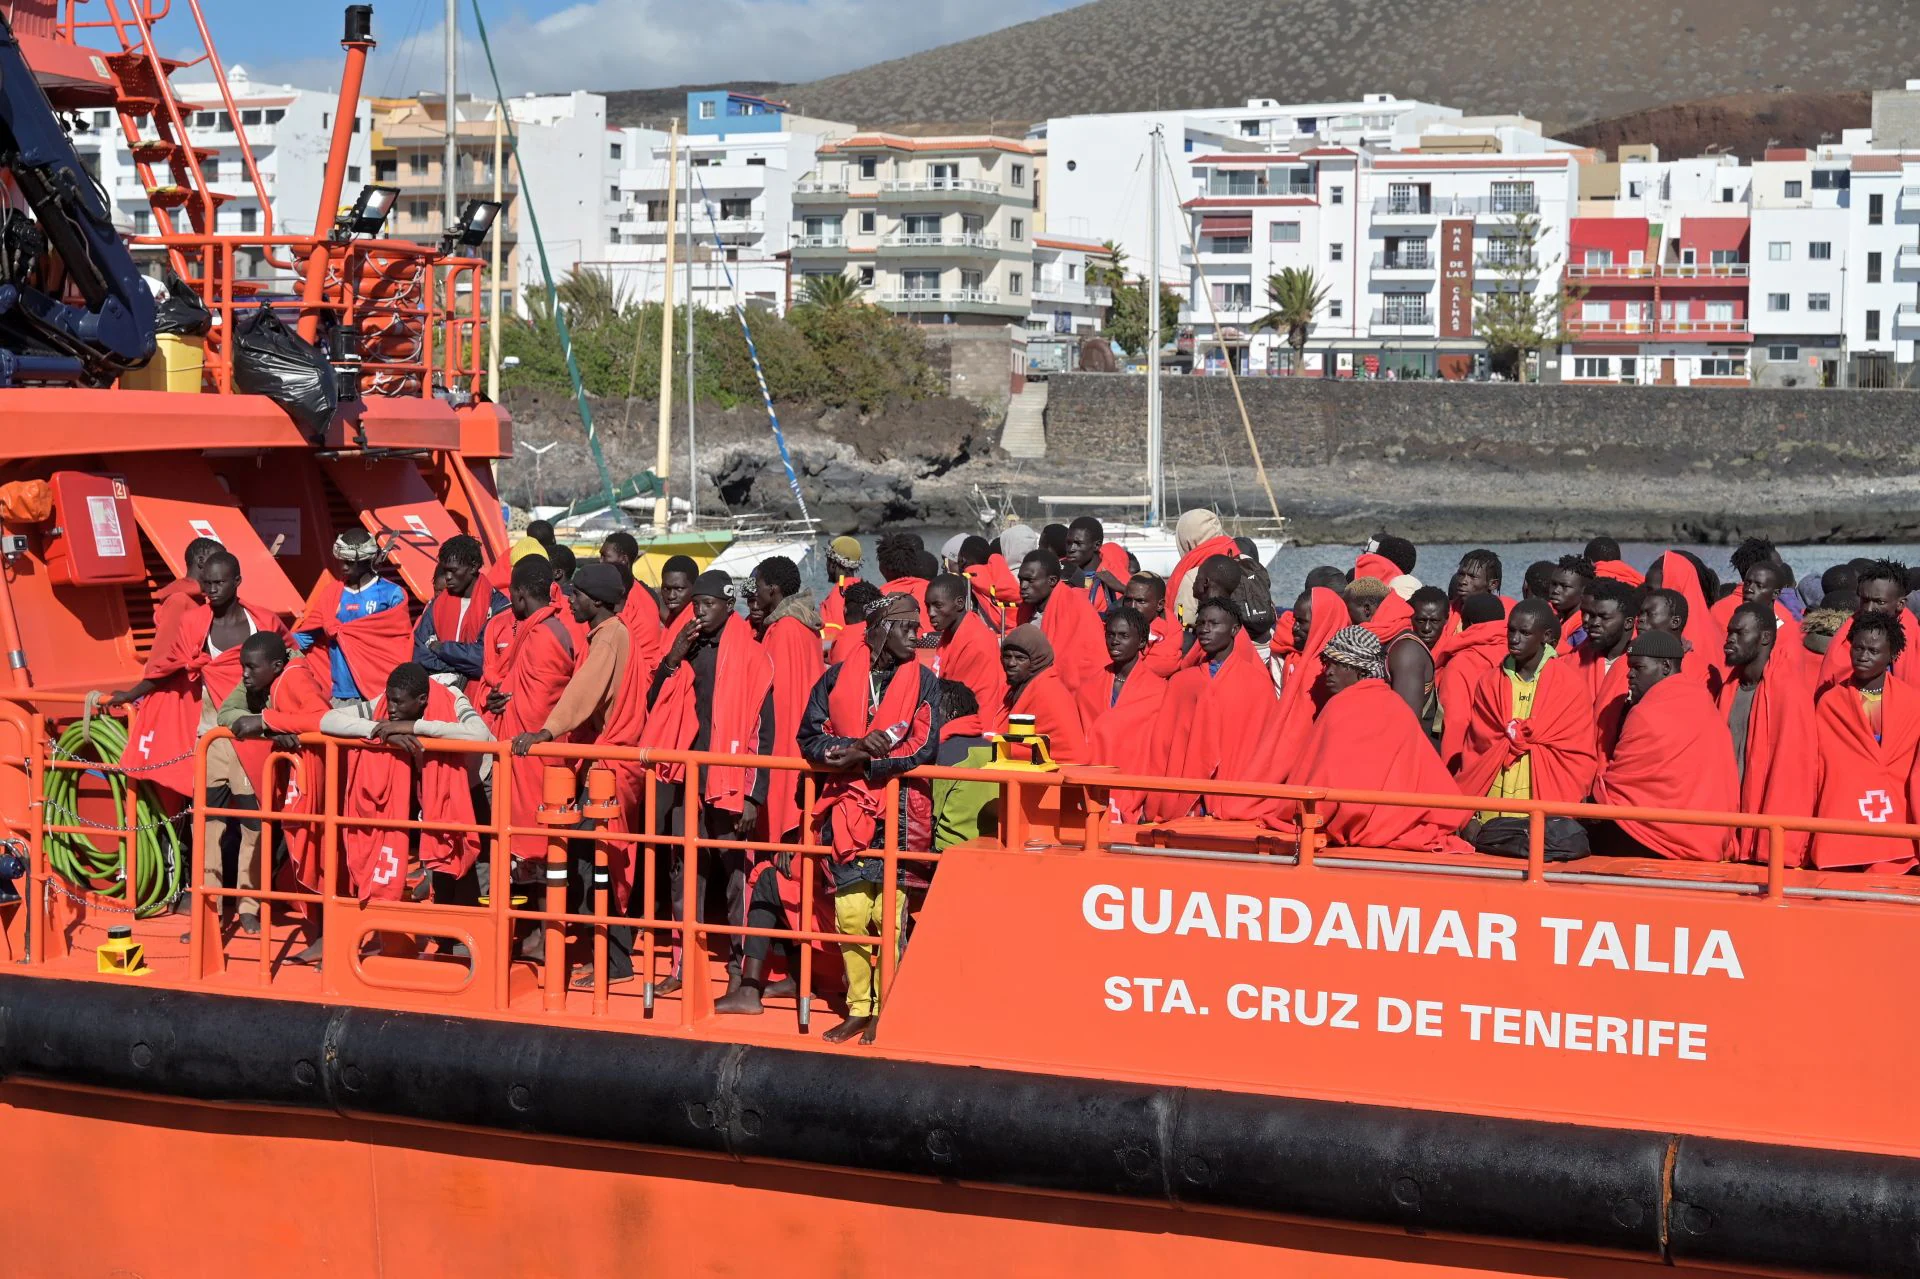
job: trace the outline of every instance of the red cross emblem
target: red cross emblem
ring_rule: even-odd
[[[1875,789],[1864,794],[1857,805],[1864,819],[1873,823],[1887,823],[1893,809],[1890,797],[1885,790]]]

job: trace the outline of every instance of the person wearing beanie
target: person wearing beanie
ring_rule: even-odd
[[[1681,678],[1685,664],[1693,660],[1679,635],[1667,630],[1646,630],[1633,641],[1628,654],[1630,703],[1618,741],[1593,785],[1595,803],[1634,807],[1738,812],[1740,796],[1739,778],[1729,724],[1700,678]],[[1710,861],[1726,860],[1732,850],[1732,831],[1727,828],[1623,819],[1589,821],[1589,842],[1594,854]]]
[[[1335,632],[1324,644],[1317,690],[1321,706],[1295,758],[1276,762],[1287,785],[1437,795],[1457,794],[1457,786],[1444,769],[1419,718],[1387,681],[1387,654],[1380,638],[1365,627],[1351,624]],[[1329,845],[1436,852],[1466,852],[1470,848],[1456,833],[1469,814],[1459,810],[1415,808],[1403,805],[1338,802],[1317,806]],[[1296,823],[1302,814],[1296,801],[1275,801],[1274,819],[1281,823]]]
[[[535,745],[556,741],[588,742],[603,746],[638,746],[647,716],[645,696],[653,671],[646,655],[636,652],[630,633],[618,616],[627,598],[629,581],[611,564],[594,560],[576,568],[569,602],[576,623],[587,630],[586,652],[540,728],[517,734],[511,743],[515,756],[524,758]],[[635,862],[633,845],[616,841],[607,845],[612,911],[625,912],[632,901]],[[615,829],[632,831],[641,811],[640,776],[637,764],[613,764],[620,812]],[[569,899],[576,907],[592,903],[593,850],[590,840],[575,841]],[[632,980],[632,930],[609,928],[607,976],[610,984]],[[544,929],[534,929],[519,954],[527,959],[543,957]],[[575,988],[591,988],[593,977],[591,966],[581,966],[572,974]],[[514,811],[515,824],[530,824],[535,814]]]
[[[725,756],[774,755],[777,729],[773,661],[756,641],[750,623],[735,611],[736,588],[729,574],[709,569],[693,582],[690,609],[692,621],[678,633],[654,675],[642,745],[649,750],[711,752]],[[664,762],[652,765],[656,780],[656,834],[684,835],[691,825],[708,839],[743,840],[753,836],[760,813],[766,809],[770,780],[767,770],[720,764],[700,768],[701,793],[688,801],[685,763]],[[700,848],[691,887],[696,908],[705,901],[709,876],[721,877],[726,887],[726,924],[745,924],[747,859],[741,848]],[[672,903],[676,917],[681,914],[688,885],[684,856],[669,856]],[[725,941],[731,985],[739,984],[741,953],[736,938]],[[674,975],[658,989],[666,994],[680,989],[683,941],[675,947]]]
[[[864,561],[864,552],[857,538],[842,535],[831,540],[827,548],[825,559],[829,589],[820,608],[822,641],[829,647],[847,625],[845,594],[847,588],[861,581],[860,571]]]

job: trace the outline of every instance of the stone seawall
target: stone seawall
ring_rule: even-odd
[[[1245,379],[1240,385],[1263,460],[1269,468],[1342,467],[1361,464],[1487,468],[1495,472],[1664,476],[1705,471],[1727,480],[1785,475],[1907,475],[1920,473],[1920,394],[1903,391],[1802,391],[1747,389],[1630,388],[1410,382]],[[1142,456],[1146,446],[1145,385],[1139,376],[1074,374],[1051,377],[1046,428],[1049,461],[1092,457],[1109,461]],[[1252,461],[1228,379],[1169,375],[1164,379],[1165,455],[1171,466],[1249,468]]]

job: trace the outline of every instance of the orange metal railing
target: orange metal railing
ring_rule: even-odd
[[[512,786],[494,784],[491,819],[468,823],[358,816],[343,811],[347,753],[384,747],[312,734],[299,740],[319,758],[318,812],[281,811],[262,795],[260,811],[207,806],[206,751],[227,733],[206,733],[196,745],[187,984],[234,985],[228,966],[257,946],[255,986],[280,992],[300,970],[273,955],[287,940],[265,926],[254,939],[221,940],[222,904],[243,899],[312,913],[325,947],[318,974],[302,990],[342,1001],[451,1001],[471,1010],[609,1014],[608,928],[632,929],[644,1018],[656,1014],[655,976],[661,945],[679,945],[684,972],[678,1022],[688,1027],[711,1011],[710,943],[763,937],[795,948],[801,1028],[810,1015],[816,947],[869,947],[881,1006],[894,985],[904,929],[895,904],[904,865],[937,868],[940,854],[902,847],[900,778],[885,784],[882,835],[882,931],[861,941],[810,926],[825,878],[812,868],[800,871],[801,907],[788,928],[701,918],[696,867],[701,849],[791,855],[807,869],[834,855],[825,844],[706,837],[700,819],[701,772],[719,764],[800,773],[804,832],[813,830],[822,774],[798,759],[549,744],[531,752],[546,763],[546,801],[535,815],[512,812]],[[1250,783],[1207,783],[1212,795],[1293,800],[1300,811],[1295,826],[1255,837],[1224,822],[1208,842],[1244,841],[1245,852],[1170,847],[1193,823],[1135,829],[1111,821],[1104,800],[1109,789],[1191,793],[1193,779],[1131,776],[1100,768],[1071,766],[1051,771],[921,769],[910,779],[987,782],[1001,789],[999,847],[1258,859],[1295,870],[1371,868],[1382,872],[1501,877],[1564,890],[1587,882],[1745,893],[1778,905],[1829,899],[1920,904],[1920,895],[1885,875],[1807,875],[1786,867],[1787,837],[1794,832],[1870,835],[1893,841],[1920,841],[1920,825],[1501,799],[1501,810],[1527,814],[1530,846],[1524,863],[1481,856],[1441,857],[1329,845],[1323,819],[1330,805],[1357,803],[1469,812],[1485,808],[1485,797],[1419,795]],[[1768,852],[1763,882],[1729,873],[1723,864],[1670,863],[1660,875],[1595,872],[1595,863],[1558,867],[1545,860],[1545,823],[1549,816],[1687,824],[1763,831]],[[361,903],[342,877],[343,832],[360,829],[479,834],[486,846],[492,897],[481,907],[406,900]],[[29,802],[24,812],[0,812],[0,836],[24,840],[32,851],[24,890],[35,963],[55,962],[67,954],[53,918],[44,841],[49,833],[99,834],[100,828],[51,821],[43,805]],[[95,764],[52,757],[49,710],[79,702],[78,694],[0,694],[0,717],[14,724],[27,747],[0,760],[37,797],[51,769],[99,769]],[[261,820],[264,885],[245,889],[206,885],[207,823],[216,818]],[[683,764],[687,801],[682,834],[662,834],[660,784],[646,771],[634,831],[608,829],[617,812],[612,765]],[[319,891],[275,888],[270,883],[274,831],[303,827],[319,841]],[[361,942],[372,933],[454,938],[468,945],[470,968],[361,955]],[[546,883],[519,906],[503,850],[527,834],[543,839],[546,855],[534,868]],[[613,911],[606,879],[611,847],[633,850],[633,900],[627,915]],[[566,883],[573,871],[572,841],[594,842],[595,886],[587,903],[569,910]],[[546,932],[533,989],[515,987],[514,937],[528,925]],[[590,943],[592,987],[581,1009],[570,997],[569,929]],[[498,779],[513,765],[509,744],[421,740],[429,752],[490,756]],[[684,890],[677,915],[655,909],[663,857],[679,859]],[[120,834],[129,901],[138,896],[132,792]],[[300,761],[276,751],[270,777]]]

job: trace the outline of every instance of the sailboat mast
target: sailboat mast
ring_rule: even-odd
[[[675,252],[678,211],[678,118],[670,123],[669,161],[666,185],[667,194],[665,254],[663,276],[663,304],[660,353],[656,475],[660,490],[656,499],[653,524],[656,534],[668,532],[670,517],[669,484],[672,416],[671,404]]]
[[[689,458],[688,476],[689,502],[689,527],[697,526],[698,516],[695,416],[695,340],[694,285],[696,235],[694,217],[692,158],[690,153],[686,173],[687,280],[685,330],[685,379],[686,403],[685,407]]]
[[[1142,286],[1147,315],[1148,377],[1147,400],[1147,433],[1148,525],[1157,528],[1164,520],[1162,473],[1162,406],[1160,368],[1162,344],[1160,293],[1161,263],[1160,193],[1161,126],[1155,126],[1150,138],[1149,233],[1149,268]]]

